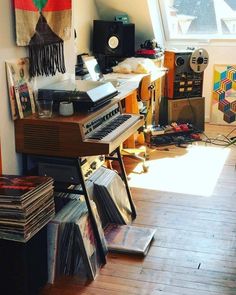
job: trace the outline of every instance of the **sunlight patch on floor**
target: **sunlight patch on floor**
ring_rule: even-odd
[[[202,146],[189,146],[185,155],[175,157],[152,160],[148,160],[149,168],[147,173],[140,173],[142,170],[142,163],[139,163],[133,171],[133,172],[129,174],[129,184],[131,187],[144,188],[156,190],[196,195],[205,196],[210,196],[214,189],[216,183],[219,177],[225,162],[229,154],[230,150],[229,148],[210,147]]]

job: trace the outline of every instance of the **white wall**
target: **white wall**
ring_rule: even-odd
[[[25,48],[17,47],[15,44],[14,32],[13,23],[13,16],[11,4],[11,1],[1,1],[0,14],[1,25],[0,28],[0,34],[1,38],[0,45],[0,79],[1,83],[0,88],[0,132],[1,144],[3,168],[3,173],[14,173],[18,171],[19,167],[19,159],[15,153],[14,136],[14,125],[11,116],[10,112],[6,78],[5,65],[5,60],[10,59],[17,57],[22,57],[26,56]]]
[[[5,67],[5,60],[23,57],[27,56],[27,52],[25,47],[16,47],[14,25],[14,12],[11,3],[13,1],[5,1],[1,0],[0,13],[0,18],[1,22],[0,29],[0,34],[1,38],[0,45],[0,79],[1,83],[0,88],[0,134],[2,157],[3,173],[8,174],[21,173],[21,156],[15,153],[14,124],[11,118],[7,86]],[[68,76],[74,75],[75,53],[74,39],[72,35],[71,40],[64,42],[65,63],[66,63],[67,74],[63,76],[62,74],[51,77],[41,77],[37,78],[34,84],[37,87],[45,85],[50,83],[57,79],[64,78]],[[82,2],[81,0],[77,2]]]
[[[74,0],[74,24],[77,34],[77,39],[75,43],[76,45],[76,53],[78,54],[91,52],[92,38],[93,21],[94,19],[98,19],[98,15],[96,7],[94,0]]]
[[[149,2],[156,2],[156,0],[129,0],[131,1],[123,0],[108,0],[110,1],[104,0],[94,0],[97,5],[97,9],[99,14],[99,18],[103,20],[114,20],[115,15],[124,14],[124,13],[128,14],[130,22],[135,24],[135,48],[138,49],[141,43],[148,39],[153,39],[155,35],[150,16],[149,7]]]

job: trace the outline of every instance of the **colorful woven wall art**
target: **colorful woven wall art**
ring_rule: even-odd
[[[28,46],[29,52],[29,61],[30,65],[29,72],[31,77],[42,75],[55,75],[56,71],[63,73],[65,72],[64,54],[64,41],[69,39],[71,35],[71,20],[72,16],[71,5],[71,0],[14,0],[14,4],[16,25],[16,41],[18,46]]]

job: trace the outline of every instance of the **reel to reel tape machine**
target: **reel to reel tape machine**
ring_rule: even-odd
[[[192,54],[191,53],[190,62],[190,66],[194,72],[199,73],[203,72],[205,70],[207,66],[209,61],[209,57],[208,53],[205,49],[201,48],[194,50]]]
[[[206,50],[202,48],[199,48],[195,50],[182,50],[184,51],[169,50],[165,51],[164,66],[168,68],[167,79],[167,97],[170,99],[175,99],[191,97],[202,97],[203,77],[203,73],[207,66],[209,61],[209,56]]]

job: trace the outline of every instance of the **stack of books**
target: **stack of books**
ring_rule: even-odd
[[[0,178],[0,238],[10,240],[21,242],[26,242],[30,239],[52,219],[55,214],[55,208],[53,194],[53,180],[51,177],[39,176],[27,176],[3,175]]]

